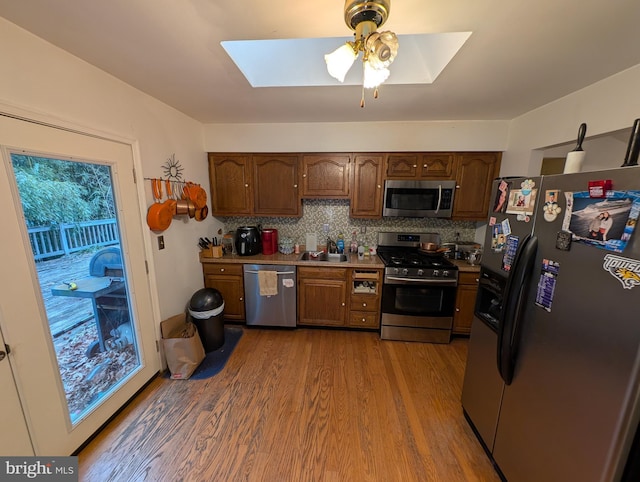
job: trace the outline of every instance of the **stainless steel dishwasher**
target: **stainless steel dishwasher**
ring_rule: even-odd
[[[296,266],[277,265],[244,264],[244,273],[245,307],[247,325],[289,327],[295,327],[297,315],[297,299]]]

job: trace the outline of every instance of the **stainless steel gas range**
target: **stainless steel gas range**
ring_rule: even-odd
[[[381,338],[391,340],[443,343],[449,343],[452,327],[458,278],[457,266],[440,254],[427,253],[420,249],[421,243],[433,243],[440,244],[440,236],[435,233],[414,233],[380,232],[378,236],[378,255],[385,265],[382,295]]]

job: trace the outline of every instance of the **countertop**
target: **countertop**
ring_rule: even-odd
[[[377,255],[368,256],[361,260],[354,254],[349,254],[349,258],[347,262],[303,261],[298,260],[302,254],[294,254],[286,255],[279,253],[271,255],[266,255],[260,254],[251,256],[225,255],[219,258],[205,257],[200,254],[200,259],[201,263],[224,263],[257,264],[292,265],[299,266],[312,266],[362,268],[363,267],[380,269],[384,269],[384,264]],[[476,273],[480,271],[480,265],[470,265],[464,260],[449,260],[458,266],[459,272],[469,272]]]
[[[480,265],[471,265],[465,260],[449,260],[451,261],[458,266],[459,273],[460,272],[464,272],[479,273],[480,271]]]
[[[344,262],[314,261],[300,261],[301,254],[294,254],[286,255],[279,253],[271,255],[265,255],[261,254],[250,256],[242,256],[226,254],[219,258],[204,257],[201,252],[200,257],[201,263],[230,263],[253,264],[291,265],[300,266],[320,266],[324,267],[367,268],[384,269],[384,264],[377,255],[365,256],[363,260],[359,260],[357,254],[349,254],[349,259]]]

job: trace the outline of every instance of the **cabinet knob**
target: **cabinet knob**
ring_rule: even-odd
[[[295,183],[293,187],[296,188],[299,186],[296,184]]]
[[[243,297],[241,297],[240,296],[239,301],[243,301]]]
[[[460,309],[458,308],[456,308],[456,312],[460,312]]]
[[[378,189],[381,189],[381,185],[379,183],[377,186]]]
[[[305,174],[303,174],[303,178],[306,178],[308,176]]]
[[[363,303],[362,306],[365,307],[367,306],[367,303]]]
[[[423,168],[427,169],[429,167],[427,166],[429,165],[425,164],[424,163]]]
[[[249,187],[249,184],[247,183],[245,183],[245,187]]]
[[[416,168],[418,166],[415,164],[414,163],[413,168]]]
[[[221,268],[220,271],[220,272],[224,272],[225,270],[225,268]]]
[[[460,189],[460,185],[456,185],[455,187],[456,189]]]
[[[345,306],[345,303],[343,302],[342,301],[341,306]]]
[[[362,321],[363,323],[367,321],[366,320],[363,316]]]

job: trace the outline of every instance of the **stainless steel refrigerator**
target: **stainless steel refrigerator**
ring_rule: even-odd
[[[490,210],[474,320],[472,327],[461,403],[467,418],[504,478],[510,482],[639,480],[637,464],[629,463],[640,459],[637,437],[640,414],[640,242],[636,223],[640,207],[640,170],[639,166],[578,174],[496,180]]]

